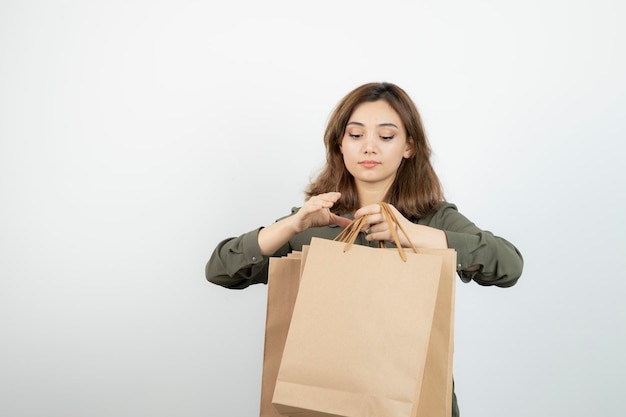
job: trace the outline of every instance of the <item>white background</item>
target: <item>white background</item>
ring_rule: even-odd
[[[218,241],[272,222],[302,203],[304,187],[323,163],[322,133],[331,110],[346,93],[366,81],[392,81],[407,90],[420,108],[434,152],[433,160],[449,200],[478,225],[510,240],[524,253],[525,269],[519,284],[506,290],[459,283],[457,293],[455,376],[462,416],[583,416],[626,415],[623,393],[626,345],[624,295],[626,288],[624,198],[626,121],[625,3],[617,0],[443,1],[187,1],[2,1],[0,11],[0,416],[256,416],[259,405],[266,293],[263,285],[236,292],[205,282],[204,266]]]

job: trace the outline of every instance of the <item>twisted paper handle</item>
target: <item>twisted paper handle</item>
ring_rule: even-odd
[[[393,240],[403,261],[407,260],[406,255],[401,245],[399,237],[395,225],[397,226],[406,238],[414,252],[417,253],[417,249],[412,242],[407,233],[397,220],[397,218],[387,203],[380,202],[381,211],[391,231]],[[361,229],[366,222],[367,215],[366,215],[352,221],[334,240],[341,242],[345,242],[344,252],[346,252],[355,241],[358,234]],[[379,247],[384,248],[385,246],[385,241],[379,241]]]

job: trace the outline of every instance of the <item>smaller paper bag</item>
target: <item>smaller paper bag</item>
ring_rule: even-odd
[[[298,251],[282,258],[270,258],[269,263],[265,338],[261,393],[260,417],[280,417],[279,413],[271,403],[278,371],[299,285],[301,268],[301,255]]]

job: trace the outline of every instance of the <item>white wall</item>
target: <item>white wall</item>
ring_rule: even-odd
[[[618,0],[444,1],[320,1],[307,3],[283,1],[12,1],[0,3],[0,416],[253,416],[258,414],[265,310],[265,285],[232,292],[205,282],[203,267],[218,241],[271,222],[302,202],[302,190],[323,160],[322,132],[331,109],[344,94],[365,81],[393,81],[408,90],[422,112],[448,198],[480,226],[513,241],[525,255],[525,272],[517,286],[509,289],[486,288],[473,284],[458,284],[455,373],[463,416],[625,415],[626,407],[620,400],[626,342],[623,297],[626,287],[623,148],[626,104],[624,4]]]

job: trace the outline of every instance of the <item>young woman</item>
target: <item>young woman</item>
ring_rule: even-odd
[[[351,220],[368,214],[366,225],[355,243],[377,247],[379,241],[392,241],[391,229],[380,212],[379,202],[388,202],[415,247],[452,248],[457,251],[457,272],[463,282],[476,281],[479,285],[513,286],[522,274],[523,260],[518,250],[506,240],[479,228],[458,212],[456,206],[444,200],[441,184],[430,162],[431,150],[423,128],[421,118],[413,102],[404,90],[391,83],[370,83],[358,87],[341,100],[331,116],[325,132],[326,164],[319,176],[306,190],[306,200],[302,207],[292,209],[291,214],[269,225],[219,243],[206,266],[206,276],[209,281],[228,288],[244,288],[255,283],[267,283],[268,257],[285,255],[310,243],[312,236],[334,239]],[[453,416],[458,416],[457,397],[453,395]],[[400,233],[402,246],[410,246],[404,235]]]

